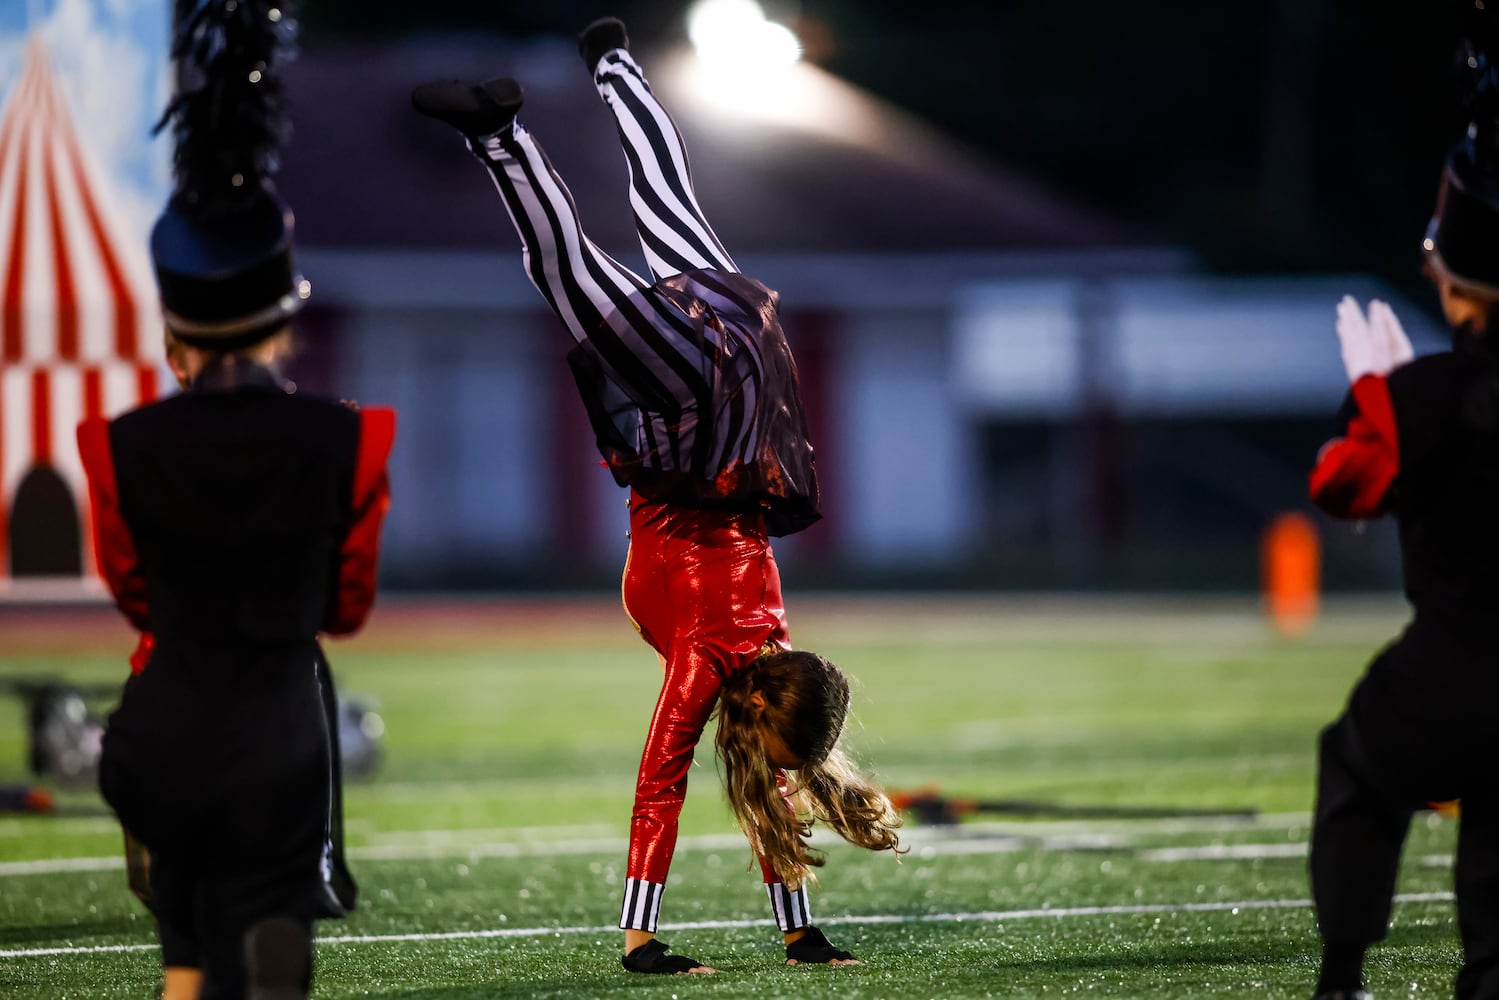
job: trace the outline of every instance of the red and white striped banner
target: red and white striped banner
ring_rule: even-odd
[[[45,46],[34,36],[27,44],[25,65],[0,114],[0,581],[9,575],[10,506],[21,481],[34,466],[52,466],[69,486],[79,506],[86,575],[92,575],[87,492],[74,438],[76,423],[87,415],[113,415],[156,396],[162,329],[144,234],[129,233],[112,214],[108,183],[79,136],[64,95],[53,76]]]

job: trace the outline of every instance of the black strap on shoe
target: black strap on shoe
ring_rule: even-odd
[[[826,964],[833,961],[845,961],[853,959],[852,954],[833,946],[820,929],[810,925],[803,936],[794,942],[786,945],[786,957],[789,962],[794,961],[800,964]]]
[[[700,962],[683,956],[667,954],[669,947],[666,943],[653,939],[622,956],[622,965],[628,971],[637,973],[656,974],[684,974],[702,966]]]

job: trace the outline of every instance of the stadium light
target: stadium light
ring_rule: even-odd
[[[699,0],[687,12],[687,32],[697,57],[698,93],[722,109],[774,117],[792,102],[787,92],[802,52],[799,40],[789,27],[769,20],[756,0]]]
[[[737,74],[766,72],[795,63],[801,56],[801,45],[795,34],[787,26],[767,20],[763,9],[753,0],[699,0],[687,12],[688,35],[701,60]]]

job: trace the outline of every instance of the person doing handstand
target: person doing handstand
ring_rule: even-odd
[[[411,93],[414,109],[456,128],[492,176],[523,244],[526,271],[576,342],[568,357],[602,454],[617,482],[630,488],[630,547],[622,583],[625,608],[642,637],[658,653],[666,674],[648,731],[638,774],[620,926],[625,932],[624,968],[643,973],[713,972],[712,966],[669,952],[655,934],[694,749],[717,705],[717,743],[729,805],[756,853],[790,964],[855,962],[812,924],[806,882],[824,859],[806,843],[815,818],[861,848],[898,851],[898,818],[885,792],[860,775],[838,744],[850,700],[847,678],[827,659],[791,646],[771,538],[799,531],[820,518],[815,466],[791,351],[779,324],[777,294],[740,272],[699,210],[681,137],[631,55],[623,23],[611,18],[591,24],[579,37],[580,53],[617,125],[630,171],[630,200],[653,281],[643,278],[611,258],[584,235],[570,193],[534,138],[514,117],[524,101],[520,85],[506,77],[479,83],[445,80],[422,85]]]

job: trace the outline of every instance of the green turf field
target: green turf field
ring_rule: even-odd
[[[1317,949],[1304,865],[1317,729],[1334,716],[1369,654],[1402,623],[1395,600],[1330,611],[1309,635],[1292,641],[1272,634],[1251,604],[887,598],[865,603],[816,597],[793,603],[793,635],[857,677],[851,747],[890,787],[1081,806],[1132,805],[1256,809],[1254,820],[977,815],[954,827],[909,825],[910,854],[900,862],[832,843],[813,902],[815,920],[864,962],[855,968],[787,968],[758,878],[721,802],[710,744],[700,755],[662,916],[662,939],[721,970],[716,977],[641,978],[620,971],[617,917],[634,770],[659,675],[655,659],[609,602],[588,606],[466,607],[459,626],[428,604],[382,606],[365,636],[330,647],[342,690],[376,697],[387,726],[387,761],[376,779],[348,789],[348,838],[364,901],[351,919],[320,925],[317,998],[722,997],[813,998],[1310,996]],[[56,817],[0,817],[0,996],[15,1000],[151,997],[159,978],[150,919],[125,889],[117,828],[90,795],[66,795]],[[1455,823],[1432,815],[1418,820],[1409,844],[1391,936],[1371,955],[1370,985],[1377,998],[1450,994],[1460,955],[1449,889]],[[78,682],[120,677],[126,642],[107,628],[0,646],[0,676],[52,672]],[[0,781],[25,778],[20,707],[0,703]]]

